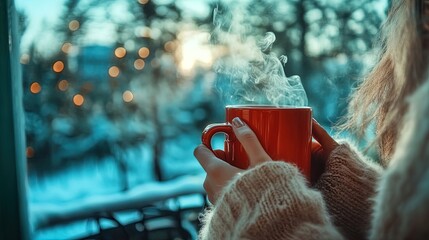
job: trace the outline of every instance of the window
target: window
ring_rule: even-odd
[[[106,234],[117,237],[144,236],[150,239],[195,238],[198,227],[197,217],[205,203],[202,185],[204,173],[192,154],[193,148],[200,142],[201,130],[210,122],[222,122],[224,118],[224,105],[233,101],[255,101],[252,94],[238,95],[247,89],[229,87],[232,81],[253,79],[255,71],[244,71],[262,56],[275,56],[279,68],[265,70],[285,72],[287,78],[300,78],[306,93],[305,99],[318,121],[328,127],[344,113],[346,99],[352,86],[371,59],[370,48],[385,13],[386,4],[382,1],[256,1],[220,1],[120,0],[98,1],[68,0],[27,2],[22,0],[16,0],[21,40],[19,59],[23,75],[23,97],[25,116],[26,153],[28,170],[28,203],[30,211],[33,239],[53,238],[70,239],[90,237],[99,238]],[[215,139],[215,146],[222,147],[224,141],[221,137]],[[232,97],[250,96],[244,100]]]

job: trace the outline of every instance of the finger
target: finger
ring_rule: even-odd
[[[208,193],[207,198],[210,204],[214,205],[216,202],[216,200],[214,196],[213,195],[209,195]]]
[[[337,146],[339,145],[315,119],[313,119],[312,124],[313,132],[313,136],[320,144],[324,150],[331,151]]]
[[[311,148],[311,178],[312,184],[318,181],[318,180],[325,169],[325,163],[326,159],[324,155],[324,152],[321,145],[317,142],[316,141],[312,141]]]
[[[317,141],[313,140],[312,140],[311,145],[311,153],[312,159],[319,159],[323,157],[323,149],[321,145]]]
[[[212,188],[209,180],[207,176],[203,184],[203,187],[208,195],[211,195],[212,191]]]
[[[239,169],[235,167],[226,162],[222,159],[218,158],[215,154],[217,154],[222,155],[219,157],[224,157],[225,155],[224,151],[220,150],[215,150],[215,153],[204,145],[200,143],[200,145],[196,147],[194,151],[194,155],[199,162],[200,164],[206,172],[210,175],[214,175],[218,174],[219,170],[225,169],[225,167],[232,168],[234,169],[232,170],[236,170]]]
[[[206,192],[207,196],[208,199],[210,203],[214,204],[215,203],[214,199],[215,200],[213,196],[213,189],[209,180],[207,176],[203,184],[203,186]]]
[[[216,157],[213,152],[204,145],[202,144],[200,144],[200,145],[196,147],[194,151],[194,155],[199,162],[200,164],[206,172],[209,172],[213,165],[219,162],[223,162],[223,161]]]
[[[218,199],[220,192],[223,188],[219,188],[219,186],[216,186],[216,181],[215,181],[211,178],[208,176],[205,181],[203,187],[204,185],[205,191],[206,189],[207,196],[209,200],[212,204],[215,204],[217,199]]]
[[[238,117],[232,120],[233,130],[236,136],[244,148],[249,157],[250,165],[253,166],[260,163],[271,160],[269,156],[265,151],[254,132]]]

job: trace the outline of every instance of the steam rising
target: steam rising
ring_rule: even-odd
[[[214,16],[213,21],[215,28],[211,36],[212,43],[223,47],[222,56],[215,64],[215,70],[220,76],[217,82],[217,87],[226,104],[272,105],[279,106],[306,106],[308,101],[305,91],[301,83],[299,76],[286,77],[283,68],[283,64],[287,63],[287,56],[282,56],[279,58],[271,52],[272,46],[276,39],[274,33],[268,32],[262,37],[257,38],[252,36],[256,32],[253,28],[246,20],[243,12],[238,10],[243,8],[238,7],[230,11],[221,11],[218,6],[214,11]]]

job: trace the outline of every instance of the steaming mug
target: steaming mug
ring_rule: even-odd
[[[226,123],[216,123],[208,125],[204,130],[202,134],[202,140],[203,144],[213,151],[211,144],[212,137],[217,133],[225,133],[224,149],[226,157],[225,161],[232,165],[242,169],[247,169],[249,165],[249,159],[243,147],[234,134],[231,123],[233,118],[238,117],[246,123],[255,133],[264,149],[273,160],[282,160],[296,165],[309,181],[311,180],[311,151],[312,129],[312,111],[310,107],[291,107],[235,105],[231,105],[225,107],[226,113]]]

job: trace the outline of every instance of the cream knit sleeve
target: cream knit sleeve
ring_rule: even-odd
[[[370,227],[372,210],[374,204],[372,200],[376,194],[376,186],[382,172],[382,168],[378,165],[366,159],[356,150],[347,143],[343,143],[332,152],[326,163],[326,169],[318,181],[315,186],[322,193],[330,215],[335,225],[342,234],[348,239],[367,239]]]
[[[342,239],[342,237],[332,225],[326,210],[321,194],[309,188],[304,178],[294,165],[282,162],[268,162],[249,170],[238,176],[225,188],[221,196],[211,210],[207,210],[202,220],[203,226],[200,232],[200,239],[214,239],[218,240],[239,239],[253,239],[257,240],[270,239]]]

